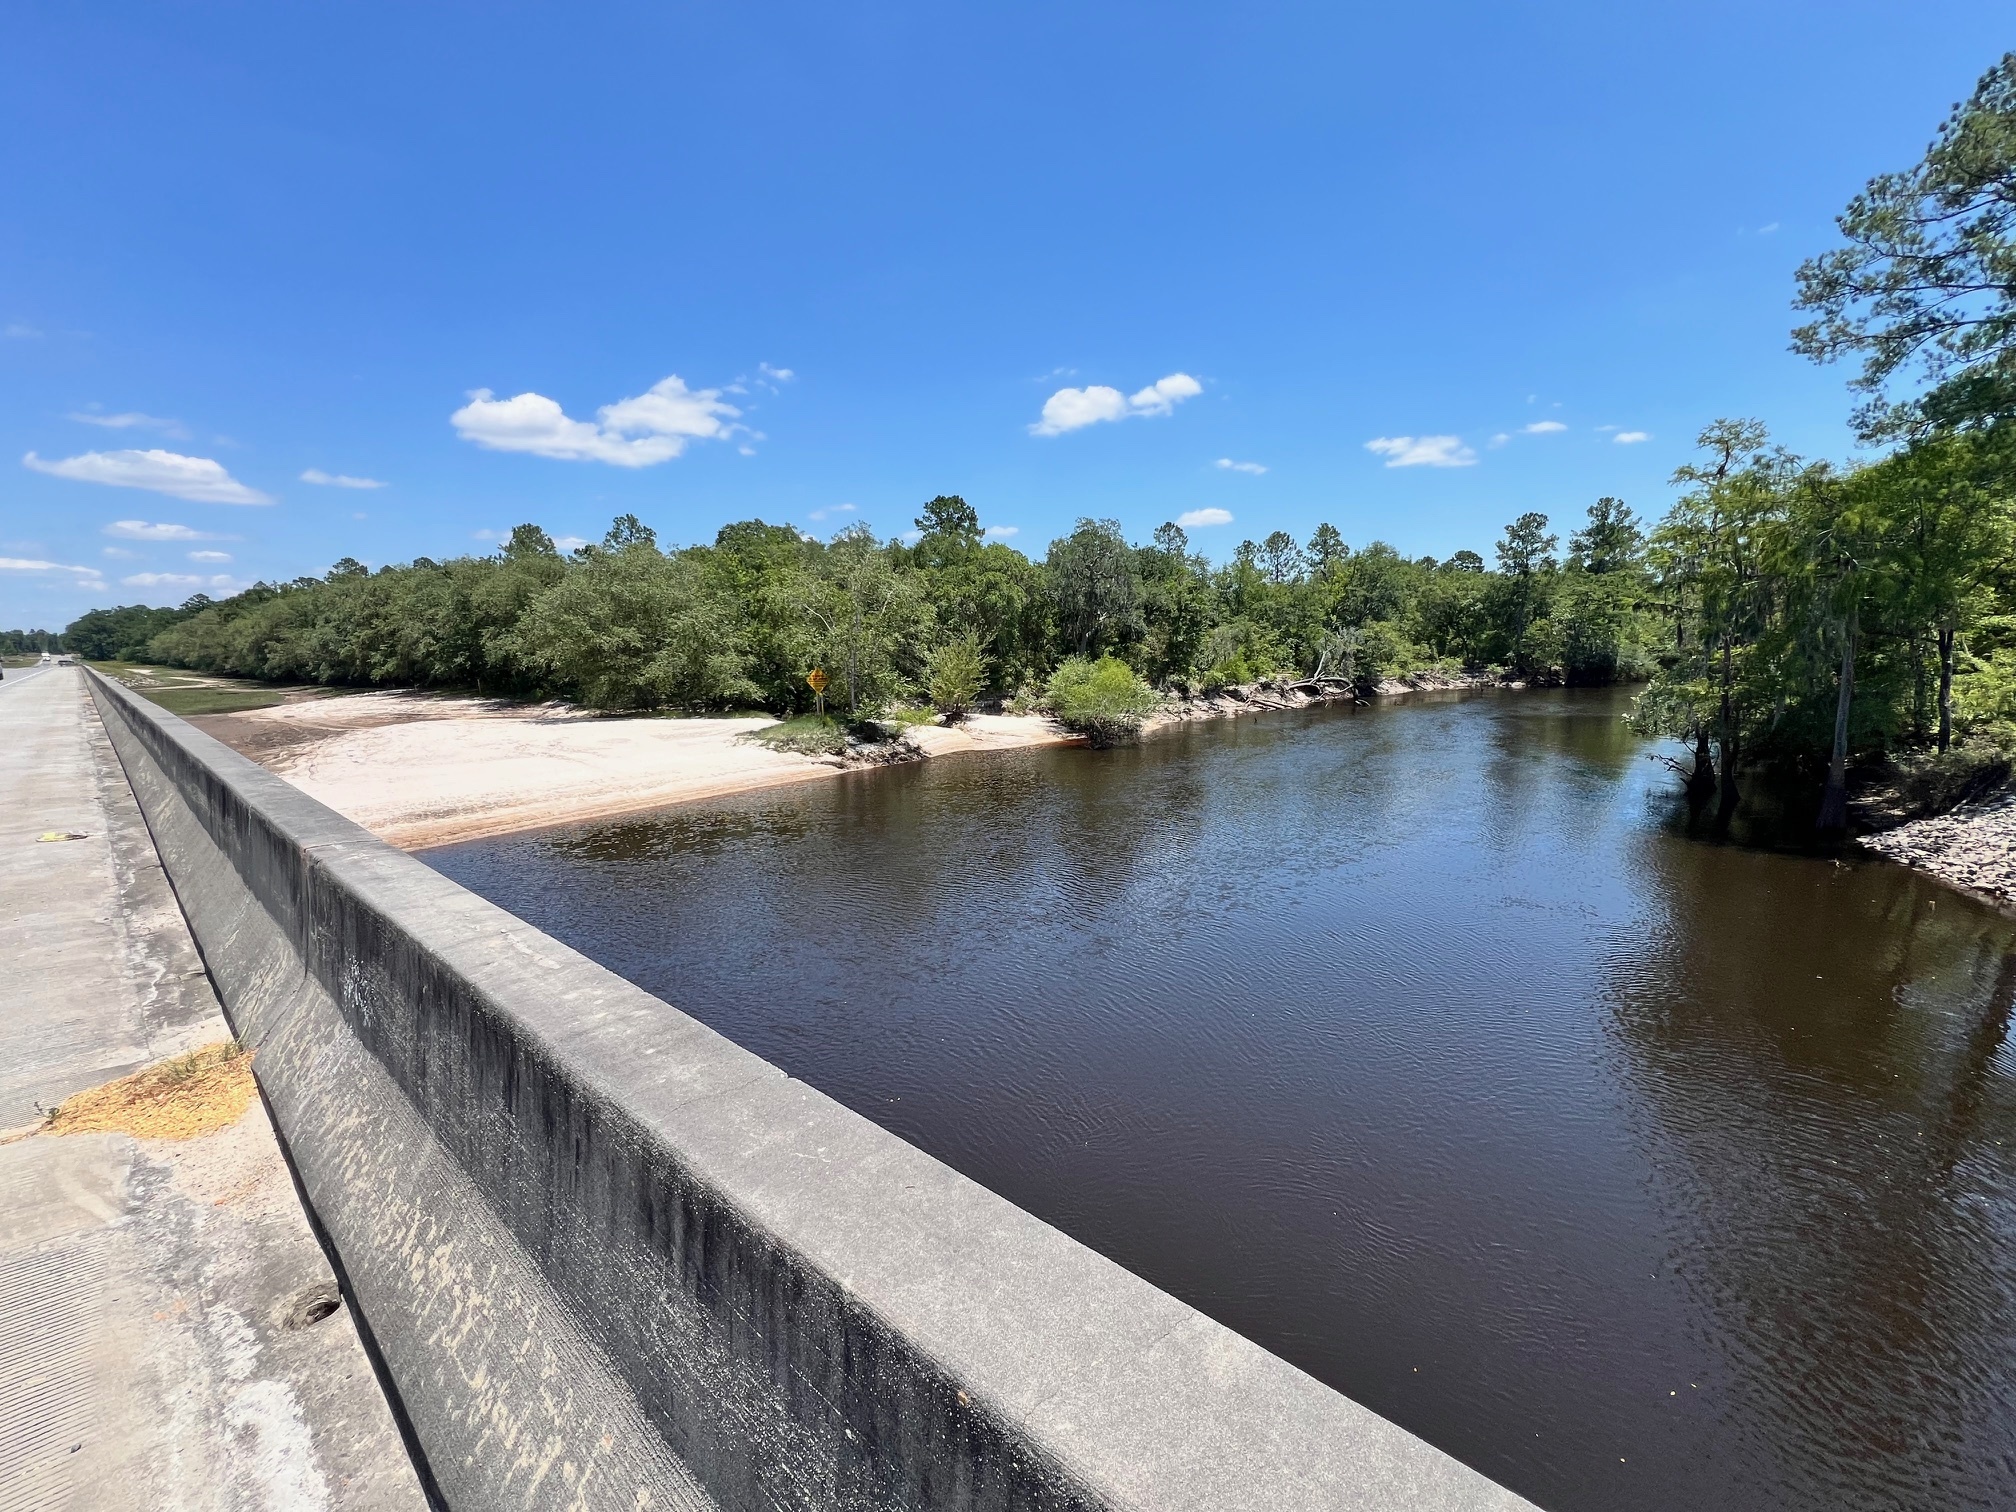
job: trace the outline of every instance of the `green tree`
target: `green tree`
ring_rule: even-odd
[[[1300,549],[1292,536],[1284,530],[1276,530],[1268,535],[1260,547],[1259,559],[1269,581],[1278,587],[1301,581],[1307,563]]]
[[[1541,648],[1530,643],[1530,629],[1545,613],[1549,581],[1555,566],[1552,554],[1559,538],[1547,531],[1548,516],[1528,511],[1506,527],[1506,534],[1494,547],[1502,577],[1497,607],[1506,642],[1509,664],[1524,677],[1546,670],[1549,663]]]
[[[1326,522],[1318,525],[1307,546],[1307,555],[1311,572],[1318,578],[1327,578],[1350,557],[1350,549],[1335,526]]]
[[[971,556],[981,543],[982,531],[977,511],[958,495],[939,495],[928,501],[913,522],[920,536],[914,548],[915,558],[926,568],[941,568],[962,562]]]
[[[1081,657],[1091,657],[1098,649],[1125,643],[1138,631],[1141,590],[1134,558],[1117,521],[1081,518],[1071,534],[1051,544],[1045,566],[1060,633]]]
[[[1798,271],[1798,305],[1816,317],[1793,332],[1793,349],[1824,363],[1859,355],[1863,365],[1853,385],[1870,397],[1857,416],[1866,437],[1894,436],[1929,422],[1951,423],[2016,415],[2016,53],[2009,53],[1983,76],[1969,99],[1955,108],[1916,167],[1875,177],[1836,220],[1847,245],[1807,261]],[[1913,367],[1933,392],[1923,399],[1888,402],[1883,391],[1893,376]]]
[[[1638,728],[1691,740],[1697,753],[1689,790],[1699,797],[1719,781],[1721,812],[1731,815],[1739,799],[1738,771],[1760,696],[1768,701],[1753,673],[1754,652],[1769,628],[1775,597],[1765,570],[1771,527],[1783,513],[1785,477],[1797,466],[1785,453],[1769,451],[1766,428],[1754,421],[1717,420],[1696,439],[1706,458],[1675,470],[1674,482],[1687,490],[1652,536],[1653,556],[1662,594],[1674,622],[1675,654],[1637,703]],[[1719,755],[1719,775],[1708,759],[1711,738]]]
[[[1633,569],[1642,555],[1644,536],[1641,522],[1621,500],[1606,495],[1588,508],[1586,527],[1571,534],[1569,562],[1571,566],[1593,574],[1605,574]]]

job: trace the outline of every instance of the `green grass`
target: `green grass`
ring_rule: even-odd
[[[907,707],[890,710],[879,717],[877,722],[904,728],[933,723],[937,717],[937,711],[929,707]]]
[[[288,701],[283,691],[194,687],[178,689],[145,689],[135,690],[150,701],[178,716],[203,715],[238,712],[275,706]]]
[[[810,714],[799,716],[751,733],[748,738],[775,749],[811,755],[840,753],[846,748],[847,728],[843,722],[831,716]]]
[[[118,681],[145,699],[181,717],[238,712],[276,706],[307,690],[295,685],[264,684],[251,679],[231,678],[142,663],[102,662],[93,664],[97,670]],[[313,689],[315,696],[326,696],[331,690]]]

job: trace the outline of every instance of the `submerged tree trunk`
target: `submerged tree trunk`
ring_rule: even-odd
[[[1718,817],[1725,821],[1732,816],[1740,800],[1736,774],[1740,749],[1740,738],[1737,731],[1732,689],[1733,678],[1732,653],[1729,642],[1725,639],[1723,646],[1723,672],[1720,706],[1720,732],[1721,760]]]
[[[1843,647],[1838,687],[1834,735],[1827,780],[1818,820],[1818,828],[1824,831],[1838,831],[1846,828],[1845,766],[1850,715],[1853,693],[1855,644],[1857,636],[1857,615],[1852,609],[1843,622]]]
[[[1689,803],[1697,806],[1704,803],[1715,788],[1717,779],[1710,736],[1705,725],[1700,725],[1695,732],[1692,770],[1686,781],[1685,787]]]
[[[1952,691],[1955,655],[1955,630],[1949,626],[1942,626],[1938,631],[1939,664],[1937,749],[1944,754],[1950,747],[1952,731]]]

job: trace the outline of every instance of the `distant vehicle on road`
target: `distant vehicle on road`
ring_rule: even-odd
[[[63,666],[75,666],[74,659],[68,656],[58,657],[55,664],[60,667]]]

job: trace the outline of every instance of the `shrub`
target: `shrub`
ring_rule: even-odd
[[[1053,713],[1066,727],[1083,734],[1094,747],[1106,747],[1137,736],[1147,714],[1157,706],[1157,697],[1126,663],[1109,655],[1094,661],[1076,657],[1065,660],[1050,677],[1047,699]]]
[[[942,643],[930,653],[927,666],[927,688],[931,704],[950,720],[958,720],[967,714],[984,684],[986,673],[986,660],[976,636],[969,634]]]

